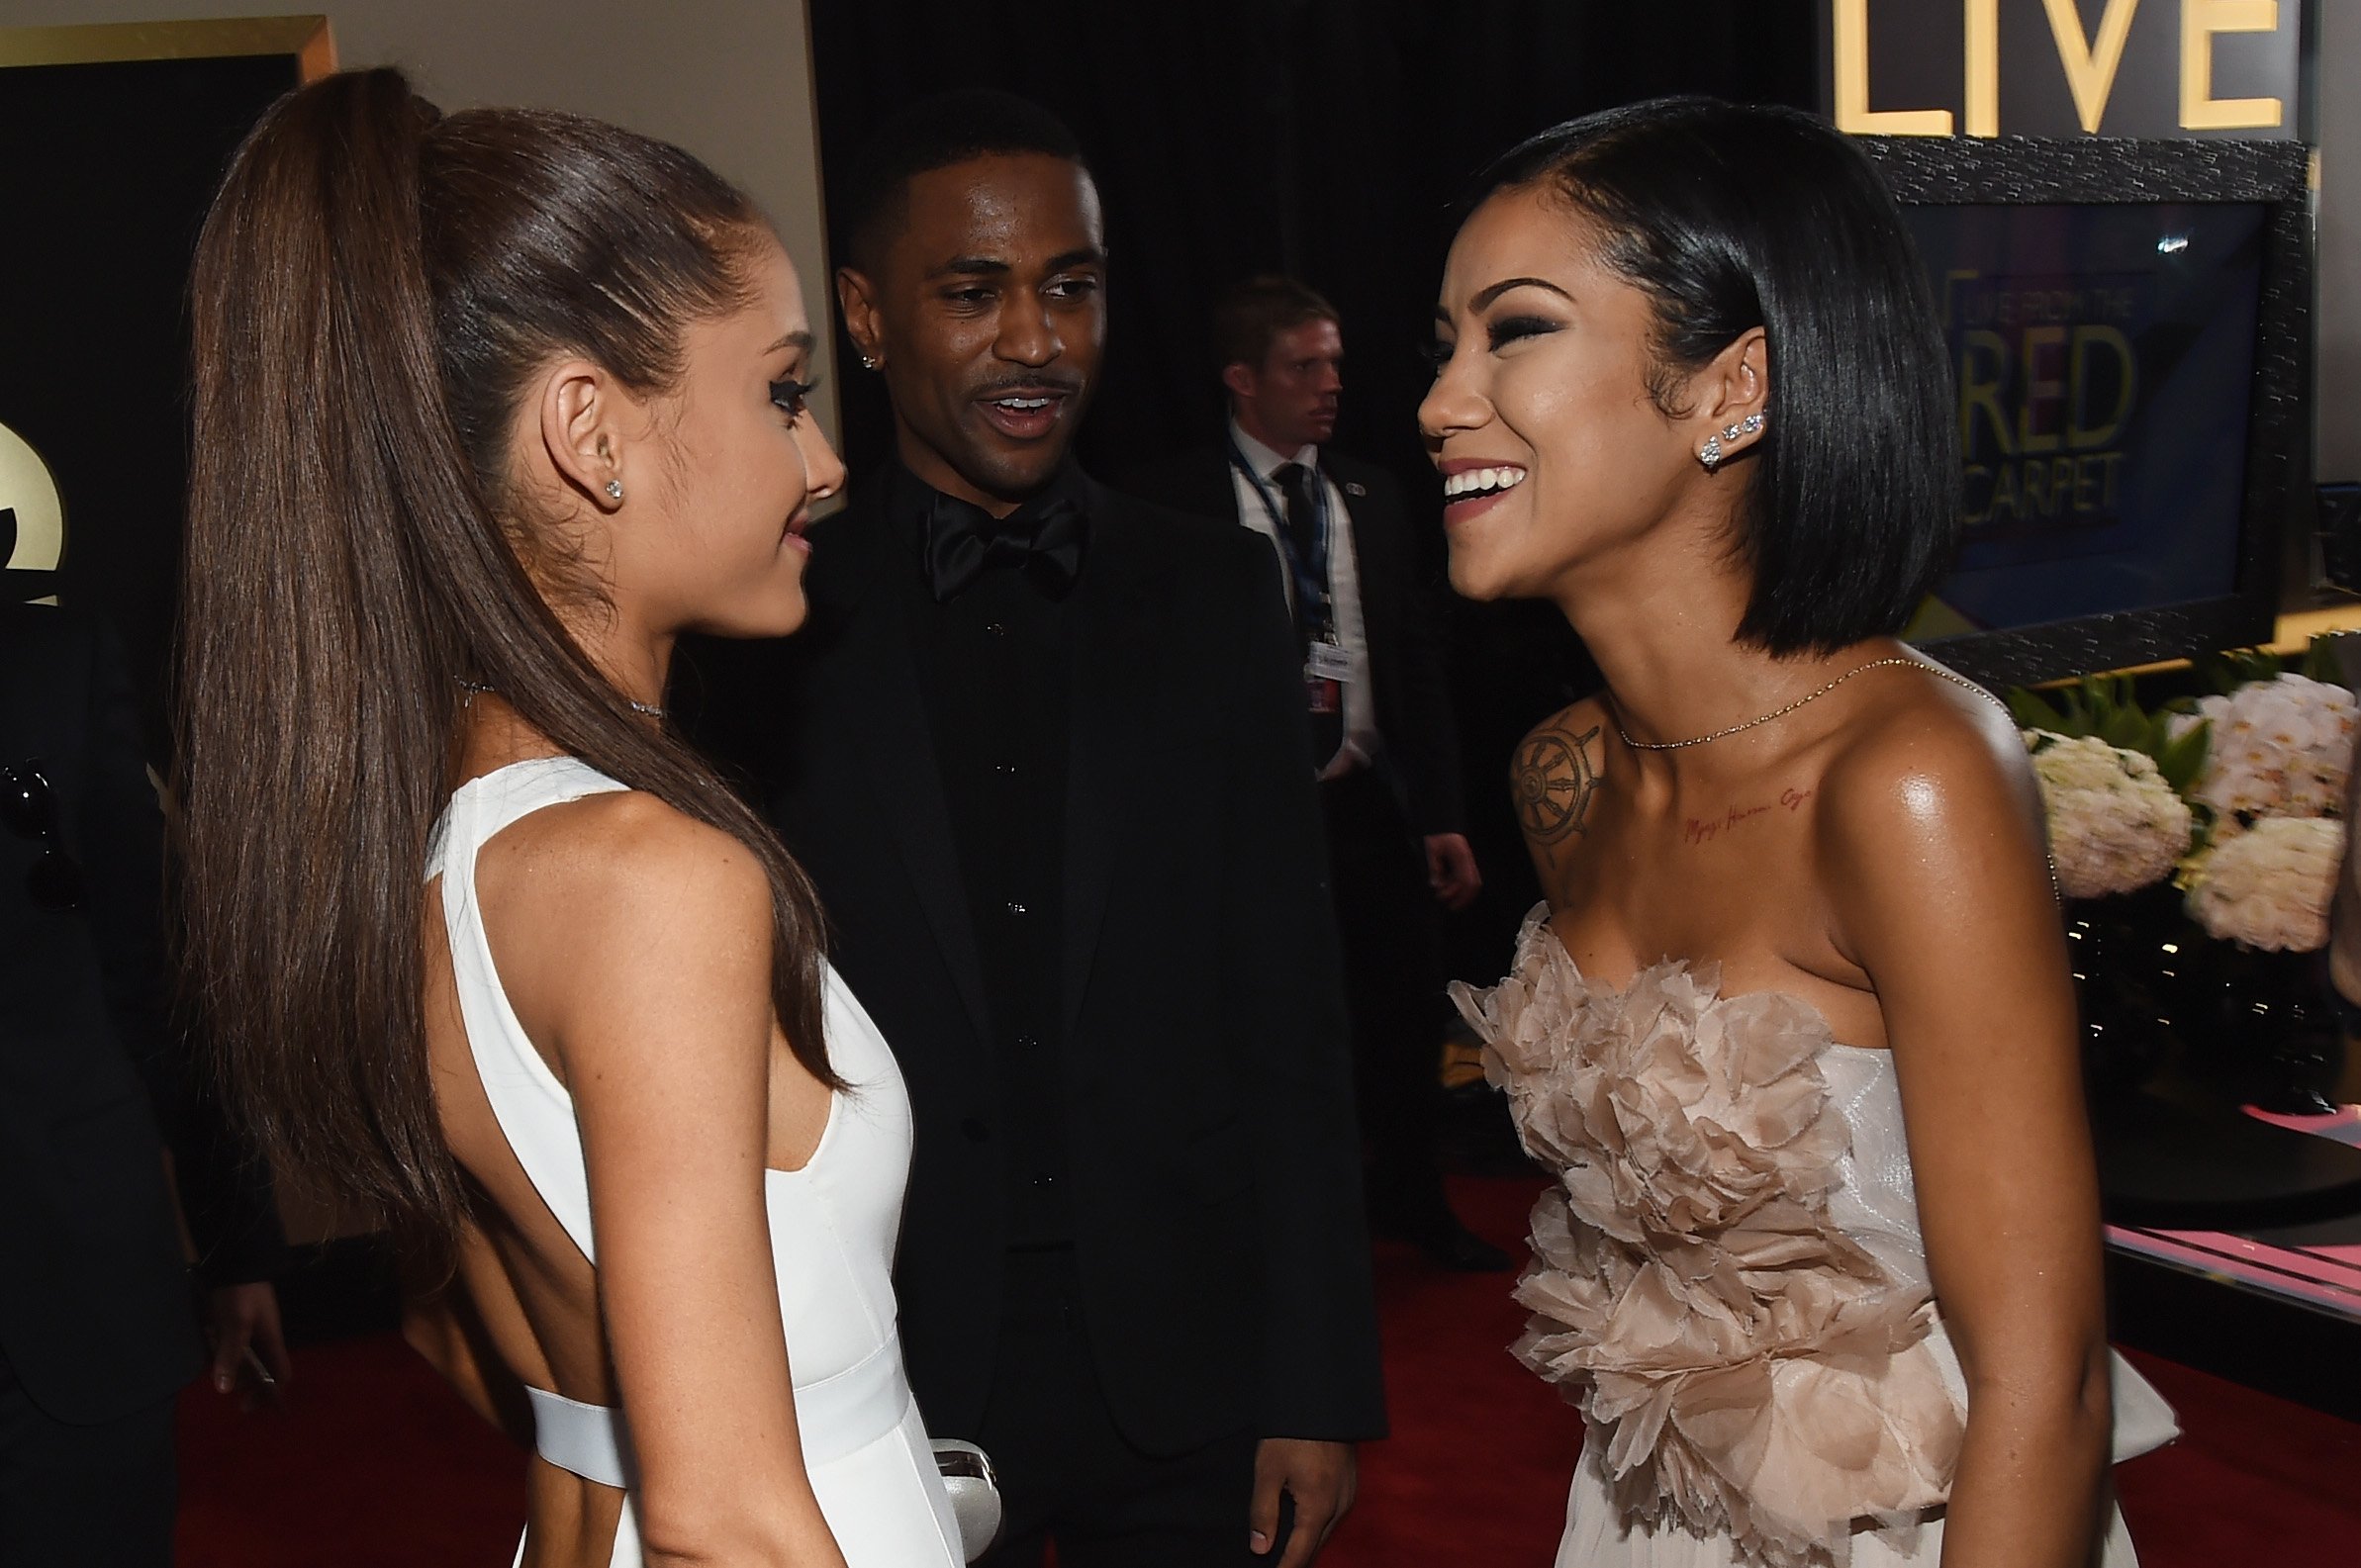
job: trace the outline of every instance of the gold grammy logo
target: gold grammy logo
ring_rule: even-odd
[[[65,528],[62,499],[50,471],[28,440],[4,424],[0,424],[0,560],[8,575],[0,580],[0,591],[13,600],[53,599],[56,572],[64,554]]]
[[[1908,35],[1912,47],[1932,46],[1937,29],[1965,43],[1960,116],[1945,108],[1872,110],[1869,47],[1871,0],[1831,0],[1833,120],[1850,134],[1950,137],[1956,126],[1971,138],[2001,136],[2004,68],[2012,80],[2051,68],[2039,44],[2017,43],[2004,54],[2001,23],[2005,0],[1909,0],[1908,7],[1881,8],[1880,27],[1895,26]],[[2221,35],[2281,33],[2282,0],[2145,0],[2148,16],[2178,3],[2178,82],[2138,82],[2135,110],[2144,123],[2113,134],[2170,135],[2177,131],[2271,131],[2288,127],[2288,101],[2280,97],[2217,98],[2214,87],[2216,41]],[[2096,135],[2107,113],[2143,0],[2105,0],[2094,32],[2086,30],[2078,0],[2041,0],[2056,67],[2063,70],[2082,131]],[[2006,0],[2018,23],[2030,8],[2029,0]],[[2301,0],[2289,0],[2291,19]]]

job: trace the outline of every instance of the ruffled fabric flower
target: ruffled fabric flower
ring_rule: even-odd
[[[2194,827],[2193,814],[2148,756],[2116,747],[2097,737],[2071,738],[2033,729],[2025,733],[2042,795],[2060,888],[2066,896],[2080,898],[2131,891],[2163,880],[2188,851]]]
[[[1582,1410],[1623,1513],[1732,1537],[1747,1560],[1772,1568],[1844,1568],[1856,1521],[1906,1533],[1947,1495],[1964,1422],[1930,1340],[1937,1316],[1924,1286],[1897,1279],[1829,1218],[1851,1136],[1820,1070],[1831,1033],[1815,1008],[1775,991],[1722,1000],[1717,970],[1659,963],[1619,991],[1585,981],[1538,908],[1525,924],[1513,973],[1488,993],[1455,984],[1452,998],[1484,1041],[1487,1077],[1507,1092],[1524,1147],[1558,1176],[1532,1214],[1534,1258],[1515,1295],[1532,1316],[1514,1353]]]
[[[2174,721],[2175,735],[2202,720],[2211,721],[2209,761],[2191,793],[2219,813],[2242,816],[2327,816],[2341,811],[2361,708],[2353,693],[2342,687],[2285,673],[2274,680],[2249,682],[2227,694],[2200,698],[2197,713]]]
[[[2265,817],[2241,832],[2219,833],[2206,851],[2189,862],[2182,876],[2188,911],[2211,936],[2260,950],[2309,952],[2326,945],[2329,933],[2329,910],[2345,848],[2346,826],[2338,820],[2311,817]]]

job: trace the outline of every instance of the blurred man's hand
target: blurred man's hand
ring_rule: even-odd
[[[1424,841],[1428,865],[1430,885],[1438,899],[1447,909],[1457,910],[1464,908],[1474,899],[1481,887],[1481,879],[1471,847],[1464,835],[1457,833],[1427,835]]]
[[[240,1407],[247,1411],[280,1403],[293,1370],[284,1340],[280,1312],[274,1288],[268,1281],[219,1287],[210,1292],[213,1387],[223,1394],[241,1389]]]

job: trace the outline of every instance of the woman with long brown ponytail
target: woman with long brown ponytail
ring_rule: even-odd
[[[812,339],[790,258],[746,198],[681,150],[580,118],[506,110],[437,115],[392,70],[330,77],[276,105],[239,151],[203,232],[194,277],[196,396],[181,755],[191,977],[218,1018],[231,1090],[275,1156],[403,1236],[412,1257],[455,1269],[537,1417],[524,1560],[536,1564],[716,1563],[880,1568],[959,1562],[956,1531],[900,1368],[888,1271],[908,1156],[908,1103],[884,1042],[826,965],[812,890],[774,838],[668,729],[659,705],[677,634],[783,635],[803,619],[803,523],[844,475],[803,402]]]

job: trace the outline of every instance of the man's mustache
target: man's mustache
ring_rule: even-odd
[[[1013,396],[1079,396],[1086,385],[1081,378],[1033,373],[1019,379],[990,383],[976,389],[974,396],[984,400]]]

